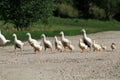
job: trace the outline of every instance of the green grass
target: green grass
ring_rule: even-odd
[[[6,38],[11,40],[13,43],[13,39],[12,34],[15,33],[17,34],[19,40],[20,39],[24,41],[28,40],[27,39],[26,33],[29,32],[31,33],[32,37],[36,39],[40,39],[41,38],[41,34],[43,33],[47,35],[46,36],[52,37],[56,35],[59,36],[60,36],[59,33],[60,31],[64,31],[65,35],[76,35],[83,34],[79,31],[83,28],[87,30],[87,33],[94,33],[104,31],[116,31],[120,30],[120,22],[114,21],[103,21],[95,20],[87,19],[89,20],[79,19],[67,19],[52,17],[53,18],[49,18],[49,24],[47,25],[40,24],[42,23],[38,21],[38,22],[31,24],[29,28],[25,30],[21,31],[17,31],[13,30],[13,24],[11,24],[9,23],[4,26],[2,26],[3,22],[4,21],[0,21],[1,28],[0,26],[1,30],[2,28],[2,32],[6,37]]]

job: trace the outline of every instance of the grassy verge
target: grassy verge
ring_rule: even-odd
[[[13,25],[8,23],[6,26],[4,26],[0,27],[2,29],[2,33],[6,36],[6,38],[11,40],[13,43],[13,39],[12,34],[15,33],[18,35],[18,39],[21,39],[22,41],[26,41],[27,39],[26,33],[29,32],[31,33],[32,37],[36,39],[40,39],[42,37],[40,37],[42,33],[46,34],[46,35],[51,37],[55,35],[60,36],[59,33],[60,31],[64,31],[65,35],[76,35],[81,34],[80,30],[83,28],[87,30],[87,33],[92,33],[104,31],[108,31],[113,30],[111,31],[116,31],[120,30],[120,22],[114,21],[106,21],[92,20],[76,19],[65,19],[52,17],[52,18],[49,19],[49,25],[45,25],[41,24],[42,23],[38,21],[38,22],[31,24],[29,28],[26,30],[18,32],[20,31],[18,31],[12,30],[13,26]],[[0,25],[4,24],[3,23],[1,20]]]

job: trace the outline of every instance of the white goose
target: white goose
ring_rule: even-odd
[[[18,40],[16,34],[14,32],[13,36],[14,38],[14,42],[15,54],[16,52],[16,48],[19,48],[21,51],[22,54],[22,48],[24,44],[22,41]]]
[[[79,42],[79,47],[82,51],[82,53],[86,50],[87,50],[88,47],[87,46],[80,37]]]
[[[58,40],[56,36],[54,37],[55,39],[55,47],[58,51],[62,52],[63,48],[62,42]]]
[[[93,51],[100,51],[101,50],[101,46],[99,44],[98,45],[94,39],[93,41]]]
[[[33,44],[39,44],[41,43],[36,40],[32,38],[30,33],[26,33],[27,37],[28,35],[28,40],[29,44],[33,47]]]
[[[91,38],[87,37],[85,29],[80,30],[83,32],[83,41],[90,49],[91,50],[93,42],[92,42]]]
[[[52,43],[48,40],[46,38],[45,34],[42,34],[41,37],[43,37],[43,41],[45,50],[48,48],[50,48],[52,52]]]
[[[71,41],[68,46],[69,50],[71,50],[72,53],[75,49],[73,45],[72,46]]]
[[[42,51],[42,46],[37,43],[33,43],[34,52],[36,53],[38,50],[38,52]]]
[[[63,32],[61,30],[60,34],[62,35],[61,40],[62,43],[64,47],[64,49],[70,45],[70,41],[66,38],[65,37]]]
[[[10,40],[7,40],[3,34],[1,33],[1,29],[0,32],[0,45],[2,45],[4,47],[7,42],[10,42]]]
[[[107,48],[107,46],[105,44],[101,44],[101,48],[103,49],[104,52]]]

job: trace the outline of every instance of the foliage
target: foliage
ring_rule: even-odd
[[[35,26],[30,28],[32,29],[28,30],[19,31],[9,30],[4,30],[3,28],[2,33],[3,34],[7,37],[6,38],[11,40],[12,42],[13,40],[12,34],[15,33],[18,35],[18,39],[25,41],[27,40],[27,36],[25,34],[28,32],[30,32],[33,38],[37,39],[41,39],[41,34],[44,33],[45,33],[47,37],[52,37],[56,35],[56,36],[60,36],[60,31],[64,31],[65,35],[70,35],[68,36],[75,35],[79,35],[83,33],[79,31],[83,28],[87,30],[87,34],[92,33],[103,31],[116,30],[120,30],[120,26],[119,28],[120,22],[114,21],[104,21],[94,20],[88,19],[90,20],[78,19],[66,19],[53,17],[48,19],[50,20],[48,21],[51,21],[52,27],[50,28],[45,28],[44,30],[39,26],[41,26],[40,22],[34,23],[33,26]],[[2,24],[1,20],[0,22],[0,26]],[[32,30],[36,28],[38,30]],[[44,25],[43,29],[45,27]]]
[[[59,3],[58,10],[59,16],[64,17],[70,17],[71,18],[78,17],[78,11],[71,6],[66,4],[62,4],[64,3],[60,4]]]
[[[118,15],[120,12],[120,0],[56,0],[55,3],[56,4],[65,4],[65,3],[70,4],[65,6],[70,6],[74,7],[74,9],[78,11],[79,14],[78,15],[79,18],[83,18],[87,19],[91,18],[103,20],[112,20],[114,17],[115,15],[116,18],[120,16]],[[59,9],[58,11],[56,7],[55,17],[56,16],[60,16],[56,14],[59,14]],[[61,9],[64,7],[60,7]],[[58,6],[56,5],[58,7],[59,5]]]
[[[105,10],[106,18],[107,20],[111,20],[115,14],[119,12],[118,10],[120,6],[119,7],[120,1],[120,0],[98,0],[96,1],[94,0],[94,3]]]
[[[89,12],[92,18],[97,19],[104,20],[106,16],[105,11],[104,9],[100,8],[99,7],[95,5],[91,5],[89,9]]]
[[[0,17],[3,21],[4,19],[6,24],[6,22],[10,22],[14,24],[15,24],[15,28],[17,28],[17,30],[21,30],[26,27],[28,27],[31,22],[34,22],[39,20],[40,19],[45,23],[47,23],[47,20],[50,15],[52,15],[53,5],[53,1],[51,0],[1,0],[0,3]]]

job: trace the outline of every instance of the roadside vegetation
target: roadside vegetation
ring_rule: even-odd
[[[26,29],[21,31],[18,31],[13,28],[13,24],[9,23],[8,23],[5,25],[0,27],[2,32],[6,37],[7,38],[11,40],[12,42],[13,40],[12,34],[15,33],[18,35],[18,38],[24,41],[28,40],[27,39],[26,33],[29,32],[31,33],[32,37],[36,39],[40,39],[41,38],[41,34],[43,33],[47,35],[45,36],[51,37],[56,36],[54,35],[60,36],[59,33],[60,31],[64,31],[66,33],[64,34],[70,36],[75,35],[79,35],[83,34],[79,31],[83,28],[86,29],[88,34],[93,33],[105,31],[119,31],[120,29],[120,22],[114,21],[103,21],[90,19],[84,20],[86,19],[74,19],[62,18],[53,17],[49,18],[49,24],[47,25],[43,24],[39,21],[32,24]],[[3,23],[3,21],[1,21],[0,24],[1,26]]]

